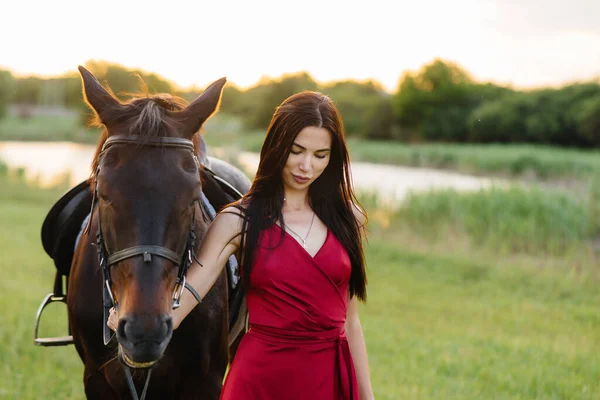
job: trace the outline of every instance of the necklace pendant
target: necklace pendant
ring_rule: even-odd
[[[303,241],[302,245],[305,250],[306,250],[306,241]]]

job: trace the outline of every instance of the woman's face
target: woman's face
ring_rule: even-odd
[[[283,167],[282,176],[285,189],[300,190],[307,189],[323,172],[329,163],[330,157],[332,139],[328,129],[310,126],[301,130],[296,137],[294,141],[285,166]]]

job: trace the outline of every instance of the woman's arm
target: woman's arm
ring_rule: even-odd
[[[203,265],[201,267],[195,260],[189,270],[186,279],[187,283],[193,287],[203,299],[220,275],[230,256],[236,252],[239,246],[242,220],[239,210],[233,207],[228,207],[216,216],[210,226],[197,254],[198,261]],[[182,321],[198,303],[192,294],[186,288],[181,295],[181,306],[172,312],[173,320],[173,328],[176,329]]]
[[[219,213],[209,227],[206,236],[197,253],[197,257],[202,266],[194,261],[189,269],[186,278],[187,283],[193,287],[202,299],[208,293],[220,275],[229,257],[236,252],[239,246],[242,220],[239,210],[233,207],[229,207]],[[180,299],[182,305],[172,312],[173,322],[173,328],[176,329],[182,321],[198,303],[189,290],[184,289]],[[107,324],[111,329],[116,330],[117,324],[117,316],[112,308],[111,313]]]
[[[353,361],[359,388],[360,400],[370,400],[374,399],[370,378],[367,351],[363,333],[358,313],[358,303],[355,295],[349,301],[345,326],[346,335]]]

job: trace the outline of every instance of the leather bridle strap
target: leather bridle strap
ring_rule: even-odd
[[[173,147],[189,149],[193,153],[195,153],[195,149],[192,141],[184,138],[166,137],[148,137],[137,135],[116,135],[114,136],[110,136],[105,142],[102,148],[102,152],[112,145],[117,144],[135,144],[141,146]]]
[[[114,264],[123,260],[143,254],[144,262],[151,262],[152,260],[151,256],[153,255],[167,259],[173,262],[178,267],[181,261],[181,256],[169,249],[164,247],[153,245],[140,245],[138,246],[130,247],[112,254],[108,257],[107,262],[109,267]]]
[[[132,396],[133,400],[143,400],[145,399],[149,383],[152,371],[152,369],[149,369],[145,381],[144,387],[141,396],[138,396],[138,394],[134,384],[130,369],[127,365],[123,365],[129,390]]]

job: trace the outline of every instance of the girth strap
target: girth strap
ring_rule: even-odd
[[[164,247],[153,245],[141,245],[124,249],[116,252],[110,255],[107,260],[107,265],[109,266],[126,259],[139,255],[144,255],[144,262],[151,262],[151,256],[153,255],[161,257],[171,261],[178,267],[181,261],[181,256],[169,249]]]

